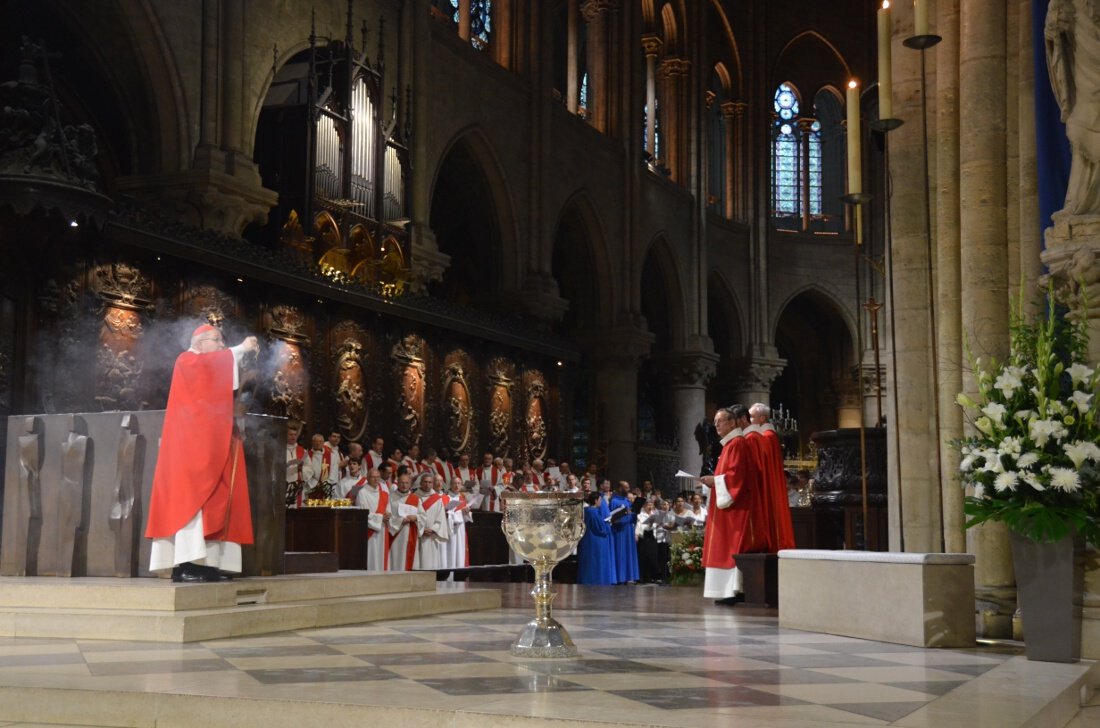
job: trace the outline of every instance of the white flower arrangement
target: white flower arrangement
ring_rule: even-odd
[[[1023,318],[1021,301],[1012,312],[1010,353],[1006,362],[992,362],[984,369],[979,358],[972,361],[978,384],[977,398],[961,394],[956,398],[976,433],[955,443],[962,456],[959,468],[963,484],[974,488],[965,505],[968,527],[990,520],[1001,521],[1024,536],[1041,541],[1057,541],[1075,529],[1094,545],[1100,548],[1100,424],[1095,404],[1100,386],[1100,367],[1086,363],[1088,347],[1086,317],[1068,320],[1050,288],[1045,299],[1047,315],[1033,322]]]

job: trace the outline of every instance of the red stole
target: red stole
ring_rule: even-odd
[[[405,571],[411,571],[412,570],[418,546],[418,531],[417,524],[407,524],[403,523],[401,528],[403,528],[411,526],[411,531],[407,539],[405,558]],[[404,500],[404,504],[417,507],[420,503],[419,497],[410,492]],[[391,545],[395,536],[393,536],[388,540]]]
[[[154,477],[145,536],[149,538],[171,538],[201,510],[203,514],[204,535],[207,539],[252,544],[253,536],[245,462],[241,440],[235,435],[233,384],[235,362],[232,350],[226,349],[210,353],[182,352],[175,363]]]
[[[367,476],[363,476],[357,482],[349,491],[344,498],[351,500],[354,506],[357,499],[358,494],[365,484],[367,480]]]

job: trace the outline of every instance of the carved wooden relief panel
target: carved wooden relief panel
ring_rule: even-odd
[[[500,457],[510,457],[512,448],[511,438],[513,410],[512,393],[515,383],[515,366],[504,357],[496,357],[490,363],[488,369],[489,417],[489,440],[488,449]]]
[[[547,387],[545,379],[542,373],[537,371],[529,371],[524,374],[526,400],[524,412],[524,421],[527,449],[527,455],[529,459],[546,458],[548,443],[547,408]]]
[[[443,370],[442,407],[445,425],[444,434],[445,446],[451,454],[464,453],[471,445],[474,413],[471,392],[467,381],[468,369],[466,362],[467,357],[464,352],[459,351],[446,356]]]
[[[103,312],[99,327],[95,367],[94,398],[103,410],[142,410],[147,404],[140,395],[144,363],[138,350],[143,332],[142,318],[152,307],[152,283],[138,268],[122,262],[98,265],[93,271],[92,288],[101,303]]]
[[[425,403],[425,378],[426,368],[424,355],[425,343],[418,335],[409,335],[404,337],[392,348],[391,355],[396,383],[396,404],[395,435],[399,446],[405,448],[421,442]]]
[[[304,351],[308,344],[305,328],[305,317],[296,307],[285,305],[276,305],[265,314],[265,328],[267,335],[275,341],[269,356],[271,373],[270,383],[271,389],[270,401],[274,414],[305,421],[307,412],[307,395],[309,383],[309,374],[304,357]]]
[[[366,366],[366,334],[358,325],[351,322],[344,322],[334,327],[332,339],[336,345],[333,370],[336,413],[335,419],[340,432],[348,441],[362,441],[367,428],[370,408],[367,394],[369,390]]]

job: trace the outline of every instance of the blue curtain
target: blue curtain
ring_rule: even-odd
[[[1035,0],[1032,4],[1033,14],[1033,39],[1034,47],[1035,97],[1039,206],[1039,225],[1040,233],[1051,225],[1051,215],[1063,207],[1070,169],[1070,152],[1064,124],[1060,121],[1060,111],[1050,85],[1045,54],[1044,28],[1047,11],[1047,1]]]

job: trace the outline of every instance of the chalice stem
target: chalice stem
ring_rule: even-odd
[[[536,620],[541,625],[545,625],[550,621],[552,613],[552,603],[556,595],[551,590],[551,573],[554,565],[541,561],[534,561],[533,565],[535,572],[535,582],[531,593],[536,605]]]

